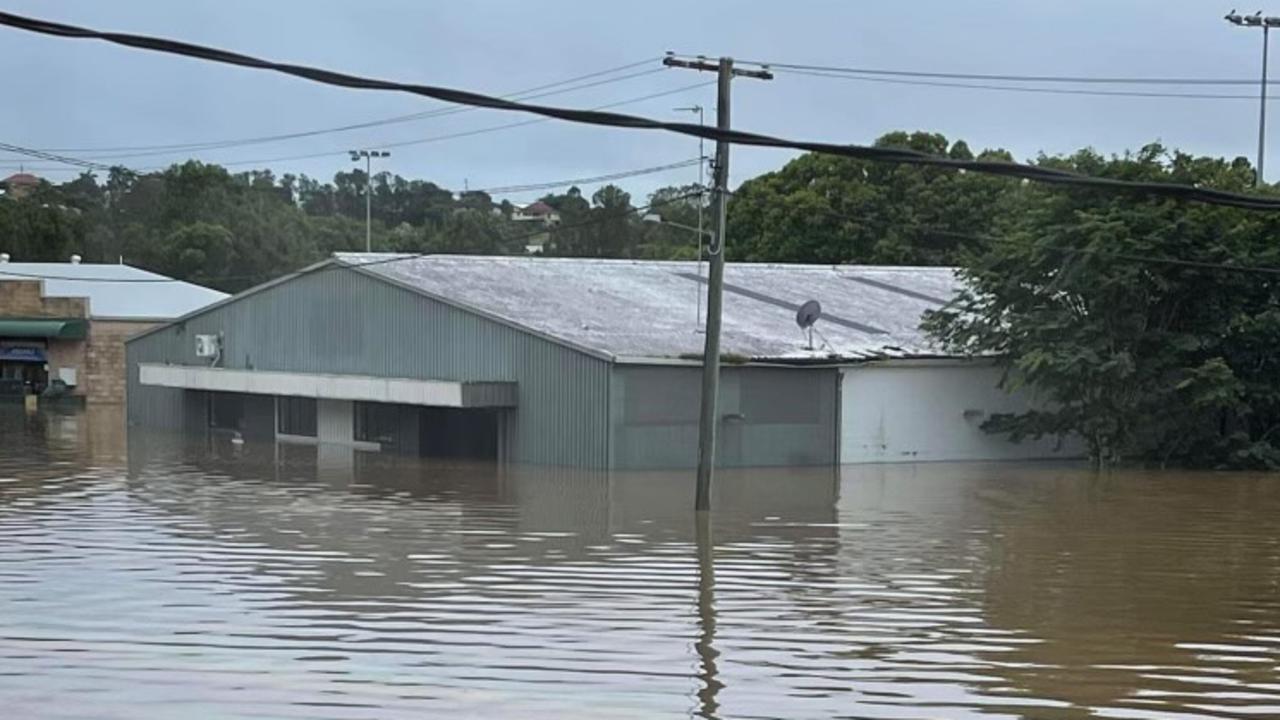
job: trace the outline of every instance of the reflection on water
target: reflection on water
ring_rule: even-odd
[[[193,442],[156,434],[124,433],[116,415],[26,416],[0,407],[0,701],[14,718],[388,718],[409,717],[662,718],[1268,717],[1280,715],[1280,480],[1262,475],[1135,473],[1099,477],[1063,467],[944,465],[734,472],[719,475],[713,526],[695,523],[690,476],[682,474],[606,475],[557,469],[438,464],[304,448]]]

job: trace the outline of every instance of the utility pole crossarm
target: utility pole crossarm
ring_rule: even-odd
[[[720,72],[720,64],[703,58],[693,61],[680,59],[669,54],[663,58],[663,64],[668,67],[687,69],[710,72]],[[732,68],[730,72],[731,76],[749,77],[764,80],[773,80],[775,75],[766,67],[759,70],[752,70],[737,68]]]

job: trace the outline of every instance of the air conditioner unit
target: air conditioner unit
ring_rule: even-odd
[[[195,336],[196,346],[196,356],[202,358],[210,358],[218,356],[220,349],[220,339],[218,335],[212,334],[199,334]]]

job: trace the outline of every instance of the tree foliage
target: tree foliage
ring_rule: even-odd
[[[749,261],[934,265],[952,265],[975,231],[990,230],[1020,194],[1017,183],[1008,179],[941,169],[903,166],[808,153],[780,169],[744,182],[729,202],[729,257]],[[906,147],[930,153],[967,158],[974,157],[964,142],[950,143],[940,134],[900,132],[882,136],[876,145]],[[980,157],[991,160],[1012,160],[1004,151],[985,151]]]
[[[961,275],[968,282],[958,301],[928,318],[927,327],[956,352],[997,356],[1007,367],[1006,385],[1030,384],[1051,401],[1038,411],[992,418],[989,429],[1017,437],[1073,434],[1083,438],[1097,464],[1106,465],[1127,460],[1227,467],[1280,465],[1280,276],[1212,268],[1216,265],[1251,267],[1280,265],[1277,218],[1260,213],[1096,191],[1026,188],[1003,233],[967,253]],[[1246,163],[1193,157],[1152,145],[1133,155],[1109,159],[1087,150],[1066,158],[1040,158],[1043,164],[1107,177],[1198,184],[1236,191],[1249,191],[1254,175]]]

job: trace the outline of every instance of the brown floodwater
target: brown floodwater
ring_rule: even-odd
[[[1247,718],[1280,717],[1280,475],[1153,472],[1094,473],[1058,465],[943,464],[722,472],[710,527],[694,522],[690,473],[629,474],[440,463],[302,447],[248,446],[125,429],[120,412],[24,415],[20,408],[0,407],[0,715],[7,718],[423,718]]]

